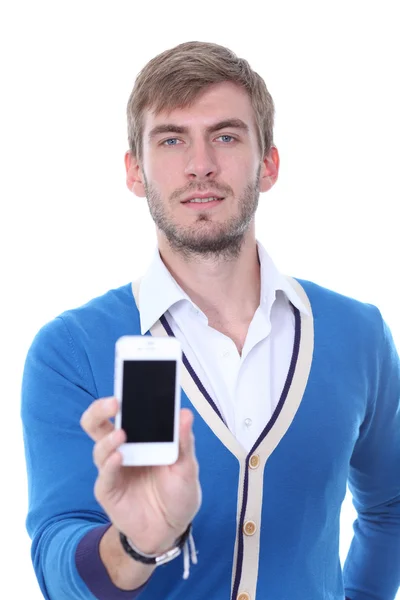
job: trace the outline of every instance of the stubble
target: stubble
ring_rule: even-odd
[[[224,222],[215,222],[206,210],[198,212],[196,220],[191,226],[182,226],[175,222],[168,213],[167,206],[156,189],[144,178],[144,184],[150,213],[156,225],[165,235],[172,249],[186,259],[191,260],[195,257],[201,257],[209,259],[221,260],[234,259],[238,257],[248,229],[257,210],[259,198],[259,185],[260,165],[255,180],[248,183],[238,201],[238,213]],[[216,187],[213,183],[213,189],[226,196],[227,188]],[[222,202],[234,202],[231,193]],[[187,194],[193,191],[201,192],[200,188],[196,185],[196,190],[186,190]]]

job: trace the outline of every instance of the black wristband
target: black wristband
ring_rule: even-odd
[[[120,540],[125,552],[135,560],[150,565],[158,565],[167,563],[177,557],[180,553],[190,534],[192,525],[190,523],[185,532],[177,539],[175,547],[159,555],[151,555],[140,552],[128,539],[121,531],[119,534]]]

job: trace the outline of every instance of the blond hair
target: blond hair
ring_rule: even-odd
[[[244,88],[249,96],[254,110],[260,151],[262,158],[268,153],[273,144],[274,103],[263,79],[253,71],[246,60],[238,57],[234,52],[223,46],[211,43],[193,41],[183,43],[158,55],[149,61],[139,73],[137,77],[127,105],[128,137],[130,151],[141,163],[142,155],[143,117],[145,108],[157,113],[190,106],[205,88],[212,84],[230,81]]]

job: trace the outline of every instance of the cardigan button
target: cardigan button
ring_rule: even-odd
[[[238,600],[251,600],[251,599],[250,595],[246,592],[242,592],[238,594],[237,599]]]
[[[243,530],[246,536],[253,536],[256,531],[256,525],[254,521],[249,520],[244,523]]]
[[[249,467],[252,469],[257,469],[260,463],[260,458],[258,454],[253,454],[250,458],[249,463]]]

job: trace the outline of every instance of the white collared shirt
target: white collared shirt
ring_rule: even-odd
[[[292,356],[295,330],[295,318],[290,302],[301,311],[308,315],[308,311],[289,282],[278,270],[261,243],[257,242],[260,265],[261,286],[260,303],[250,324],[241,355],[232,339],[209,326],[207,317],[176,282],[164,264],[157,248],[150,266],[141,281],[139,302],[141,330],[142,335],[148,331],[160,317],[164,314],[175,336],[181,343],[183,351],[197,375],[219,410],[226,424],[245,449],[249,451],[270,419],[279,401],[287,376]]]

